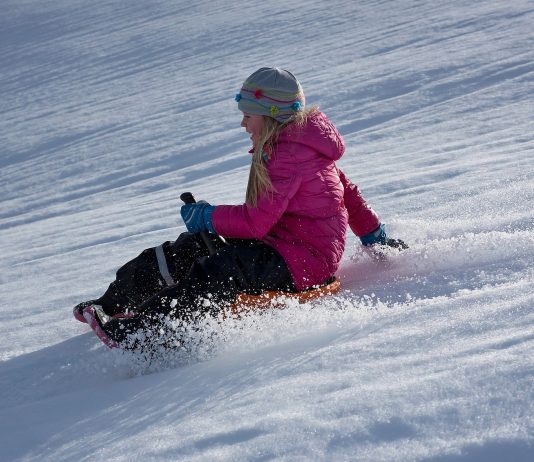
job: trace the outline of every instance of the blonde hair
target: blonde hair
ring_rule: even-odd
[[[258,197],[265,192],[272,192],[273,187],[267,170],[266,159],[264,158],[265,152],[269,157],[273,150],[273,146],[275,145],[279,135],[288,125],[295,124],[299,126],[303,126],[311,115],[315,114],[318,110],[317,105],[304,110],[296,112],[292,117],[283,123],[280,122],[271,117],[263,116],[263,126],[259,141],[254,148],[248,181],[246,196],[246,204],[256,208]]]

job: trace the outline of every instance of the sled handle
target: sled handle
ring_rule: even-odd
[[[211,255],[215,254],[217,250],[214,245],[209,236],[209,232],[203,231],[199,233],[201,237],[208,250],[209,254]],[[180,195],[180,199],[186,204],[196,203],[196,200],[191,192],[185,192]]]

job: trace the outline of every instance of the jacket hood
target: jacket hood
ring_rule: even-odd
[[[289,125],[286,129],[281,132],[278,139],[278,143],[289,142],[302,144],[311,148],[328,158],[337,161],[344,154],[345,146],[343,138],[335,127],[322,112],[318,111],[310,115],[305,125],[301,126],[294,124]]]

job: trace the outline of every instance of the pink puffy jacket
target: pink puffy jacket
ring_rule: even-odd
[[[257,207],[221,205],[216,206],[212,218],[213,227],[219,235],[232,238],[259,239],[276,249],[286,261],[298,290],[322,283],[334,274],[338,268],[345,246],[347,223],[359,237],[379,227],[378,217],[366,204],[355,185],[351,184],[334,163],[344,154],[344,140],[332,123],[319,111],[309,118],[307,124],[301,128],[291,124],[281,132],[267,165],[274,191],[265,194],[258,198]]]

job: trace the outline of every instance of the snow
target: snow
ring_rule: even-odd
[[[156,1],[150,2],[5,0],[0,19],[0,245],[0,457],[1,461],[186,460],[530,461],[534,459],[534,134],[534,7],[530,1],[307,1]],[[185,229],[178,212],[180,192],[189,191],[213,204],[242,202],[246,185],[249,139],[243,131],[233,97],[245,77],[264,64],[292,69],[304,87],[308,104],[319,104],[344,134],[348,151],[339,164],[381,216],[391,236],[405,238],[411,249],[384,262],[372,261],[351,234],[341,268],[342,294],[311,303],[220,322],[207,320],[202,333],[190,333],[197,350],[188,355],[178,353],[156,366],[105,348],[86,326],[71,318],[72,305],[101,294],[120,265],[148,247],[173,239]]]

